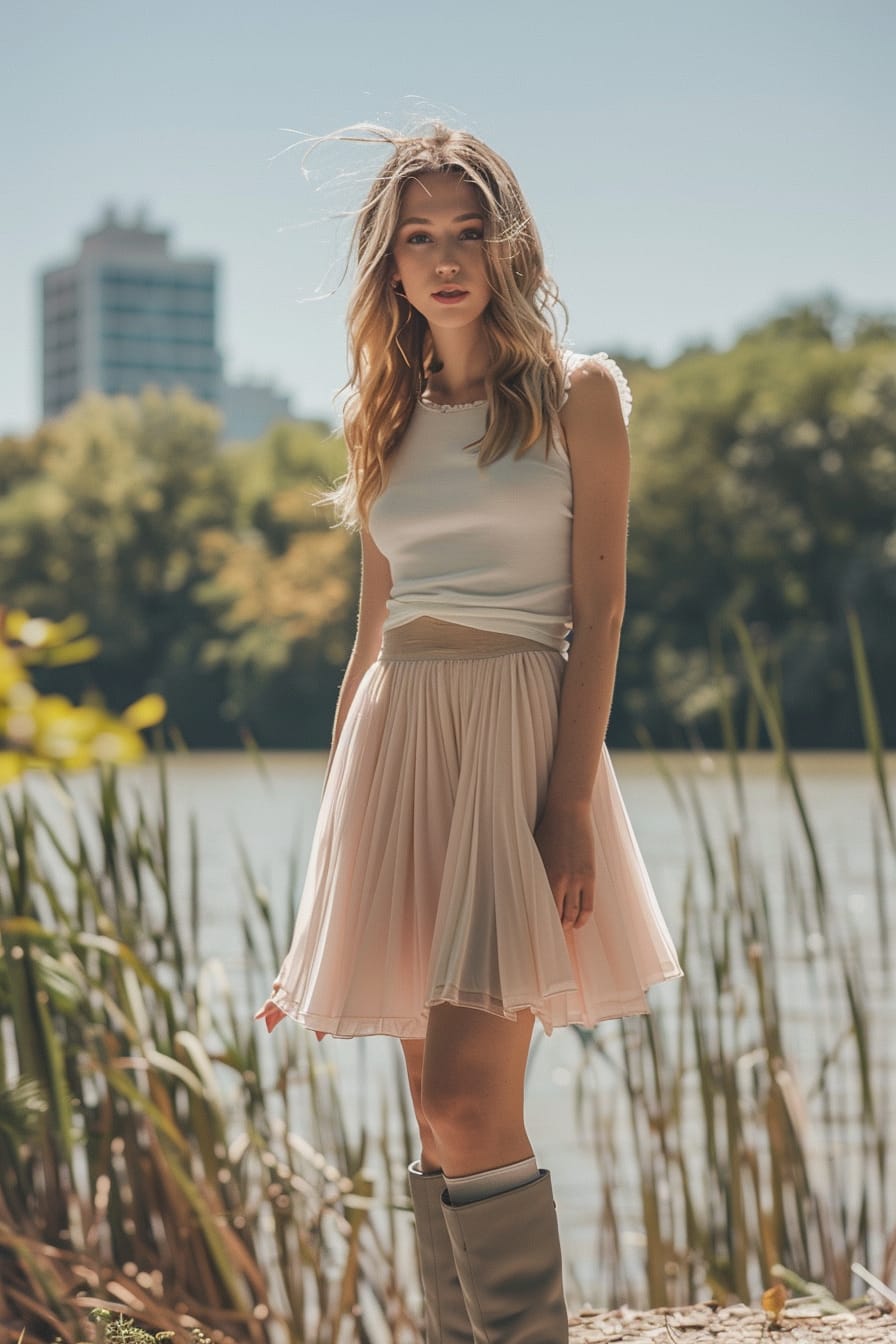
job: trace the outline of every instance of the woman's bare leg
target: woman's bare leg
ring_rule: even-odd
[[[399,1041],[404,1053],[413,1107],[420,1133],[421,1149],[420,1165],[423,1172],[432,1172],[440,1169],[440,1163],[437,1157],[432,1132],[422,1108],[422,1076],[425,1040],[418,1038]]]
[[[479,1009],[443,1003],[430,1007],[425,1041],[412,1043],[423,1046],[418,1101],[425,1127],[424,1156],[432,1159],[431,1170],[440,1167],[448,1177],[472,1174],[517,1162],[534,1155],[524,1124],[524,1080],[535,1017],[530,1009],[519,1009],[516,1021]]]

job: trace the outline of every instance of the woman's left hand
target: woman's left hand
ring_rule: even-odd
[[[273,1001],[269,1000],[255,1013],[255,1020],[263,1019],[267,1030],[269,1034],[273,1031],[276,1026],[287,1016]]]
[[[564,929],[579,930],[591,915],[594,906],[596,870],[591,806],[590,801],[584,803],[546,807],[534,831],[534,837],[540,853]]]

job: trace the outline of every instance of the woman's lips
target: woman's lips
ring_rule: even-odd
[[[454,304],[459,302],[467,296],[468,291],[457,291],[449,294],[444,294],[440,292],[434,292],[432,297],[441,303],[448,304]]]

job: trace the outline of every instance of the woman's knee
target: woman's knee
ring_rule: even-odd
[[[512,1134],[518,1132],[523,1123],[523,1077],[514,1070],[498,1066],[497,1061],[472,1058],[466,1061],[455,1057],[446,1067],[439,1067],[437,1060],[428,1058],[423,1072],[421,1086],[421,1107],[425,1121],[438,1143],[452,1147],[466,1144],[471,1133]]]
[[[490,1113],[489,1100],[477,1092],[469,1083],[465,1085],[444,1079],[424,1080],[422,1106],[425,1122],[437,1137],[443,1139],[481,1127],[487,1122]]]
[[[510,1020],[477,1009],[446,1004],[432,1006],[426,1036],[421,1083],[421,1108],[440,1146],[464,1145],[471,1131],[482,1130],[497,1134],[513,1134],[522,1126],[524,1078],[534,1017],[529,1013]]]

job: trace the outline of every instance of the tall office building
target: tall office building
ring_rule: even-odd
[[[130,223],[119,220],[110,205],[96,229],[83,235],[79,255],[71,262],[46,269],[40,275],[42,330],[42,400],[44,417],[57,415],[89,388],[108,394],[137,394],[149,382],[167,390],[179,385],[189,388],[197,398],[219,407],[222,397],[222,363],[216,342],[218,262],[204,257],[174,257],[169,252],[169,232],[147,228],[142,208]]]

